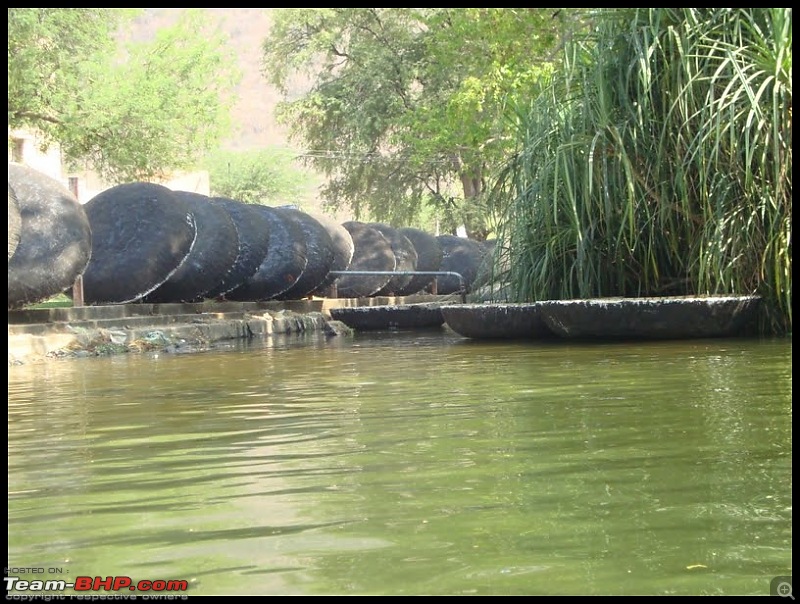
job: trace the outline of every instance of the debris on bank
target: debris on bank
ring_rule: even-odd
[[[9,330],[8,366],[56,358],[75,358],[161,351],[168,353],[188,353],[209,350],[226,341],[265,338],[272,336],[311,333],[317,332],[327,337],[349,335],[351,331],[319,312],[298,313],[286,310],[239,314],[234,318],[213,314],[197,315],[186,321],[167,324],[134,325],[116,324],[104,326],[98,321],[51,323],[37,333],[13,333]]]

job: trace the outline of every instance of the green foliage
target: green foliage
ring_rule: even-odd
[[[176,25],[159,31],[154,41],[129,43],[124,53],[118,53],[117,28],[137,13],[125,10],[95,9],[17,9],[8,9],[9,25],[8,71],[9,75],[9,127],[37,129],[49,143],[58,142],[67,160],[89,166],[113,181],[146,179],[170,171],[190,167],[195,160],[217,144],[230,127],[229,108],[233,100],[231,90],[240,75],[229,68],[234,62],[222,52],[223,39],[195,11],[188,11]]]
[[[508,200],[502,231],[504,262],[515,299],[520,301],[616,295],[723,294],[759,293],[767,300],[769,331],[791,331],[791,106],[791,9],[612,9],[601,12],[594,36],[568,44],[564,67],[546,93],[516,113],[520,149],[509,164],[493,196]]]
[[[209,172],[212,187],[211,194],[237,200],[246,203],[273,205],[301,205],[309,190],[315,183],[314,176],[308,171],[297,165],[296,154],[289,149],[266,148],[266,149],[243,151],[216,151],[208,155],[202,162],[202,167]]]
[[[109,56],[114,50],[113,34],[121,20],[132,17],[132,13],[99,9],[30,9],[8,8],[8,126],[14,128],[36,125],[44,133],[53,132],[60,119],[59,108],[68,96],[78,88],[84,67],[78,57]]]
[[[324,196],[334,208],[349,206],[356,216],[367,216],[391,223],[409,224],[432,209],[447,230],[467,220],[475,233],[485,229],[486,207],[484,184],[493,167],[508,153],[511,138],[502,112],[509,99],[529,90],[548,70],[558,35],[566,25],[548,9],[337,9],[300,9],[280,11],[264,47],[266,73],[274,83],[288,91],[294,74],[302,71],[313,77],[310,91],[280,106],[280,117],[308,150],[307,160],[328,178]]]
[[[73,306],[73,299],[62,293],[54,296],[44,301],[29,305],[24,308],[29,309],[36,309],[59,308],[67,308]]]

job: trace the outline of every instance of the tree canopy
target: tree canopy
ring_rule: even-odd
[[[307,160],[329,178],[324,190],[327,203],[337,208],[349,205],[355,214],[396,223],[410,223],[432,203],[446,228],[465,223],[476,237],[486,233],[484,200],[487,175],[508,153],[513,143],[505,116],[506,103],[517,95],[530,95],[550,70],[554,51],[571,23],[565,9],[411,9],[330,8],[281,10],[264,45],[264,72],[274,84],[286,90],[297,73],[310,75],[312,83],[307,93],[280,105],[280,116],[307,150]]]
[[[223,53],[223,39],[197,12],[187,11],[175,26],[160,29],[153,41],[119,44],[120,28],[137,14],[135,10],[99,9],[8,8],[8,124],[11,129],[24,128],[37,130],[47,143],[58,143],[67,161],[87,165],[113,181],[144,179],[189,166],[217,144],[230,128],[229,107],[234,100],[232,91],[239,74],[229,66],[236,64]]]
[[[238,151],[218,150],[210,153],[200,165],[209,172],[212,195],[230,198],[246,203],[272,205],[301,205],[308,192],[316,183],[314,177],[306,170],[299,168],[296,164],[295,152],[287,149],[273,148],[266,148],[258,150]]]

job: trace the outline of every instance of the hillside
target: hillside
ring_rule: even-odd
[[[233,115],[236,126],[234,133],[225,143],[227,148],[238,150],[274,145],[284,146],[289,144],[286,128],[276,123],[274,110],[281,97],[280,93],[268,84],[261,74],[261,45],[271,25],[271,12],[277,9],[200,9],[211,15],[213,21],[228,38],[233,51],[239,62],[238,66],[243,75],[241,82],[236,91],[238,97]],[[133,39],[144,40],[152,38],[158,29],[174,24],[183,9],[144,9],[144,14],[135,21],[131,33]]]

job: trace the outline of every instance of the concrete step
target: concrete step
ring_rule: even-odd
[[[404,297],[379,297],[354,299],[318,298],[282,301],[248,302],[222,301],[210,301],[198,303],[164,304],[146,304],[140,303],[113,305],[13,310],[8,311],[8,326],[20,324],[29,325],[47,323],[111,320],[132,317],[162,317],[176,315],[196,315],[278,311],[283,310],[300,313],[317,312],[328,314],[330,308],[342,306],[374,306],[421,302],[444,301],[445,296],[416,295]]]
[[[231,312],[227,313],[179,314],[173,314],[146,316],[142,315],[138,316],[102,317],[98,318],[43,322],[39,323],[28,323],[8,324],[8,335],[18,335],[25,334],[40,335],[60,330],[80,328],[87,329],[128,330],[144,328],[156,329],[160,327],[178,324],[202,324],[212,321],[229,320],[240,320],[249,315],[245,312]]]
[[[18,310],[8,312],[8,365],[54,356],[63,356],[77,350],[87,354],[123,352],[173,346],[177,343],[200,347],[219,341],[324,330],[330,318],[330,309],[342,306],[377,306],[426,301],[437,301],[439,297],[423,296],[354,299],[317,299],[259,302],[208,302],[196,304],[138,304]]]
[[[176,304],[131,304],[18,310],[8,311],[8,324],[35,324],[59,322],[96,321],[103,320],[122,319],[130,317],[160,317],[180,315],[188,315],[215,314],[290,310],[298,312],[318,312],[322,310],[322,300],[299,300],[282,302],[232,302],[231,301]]]

